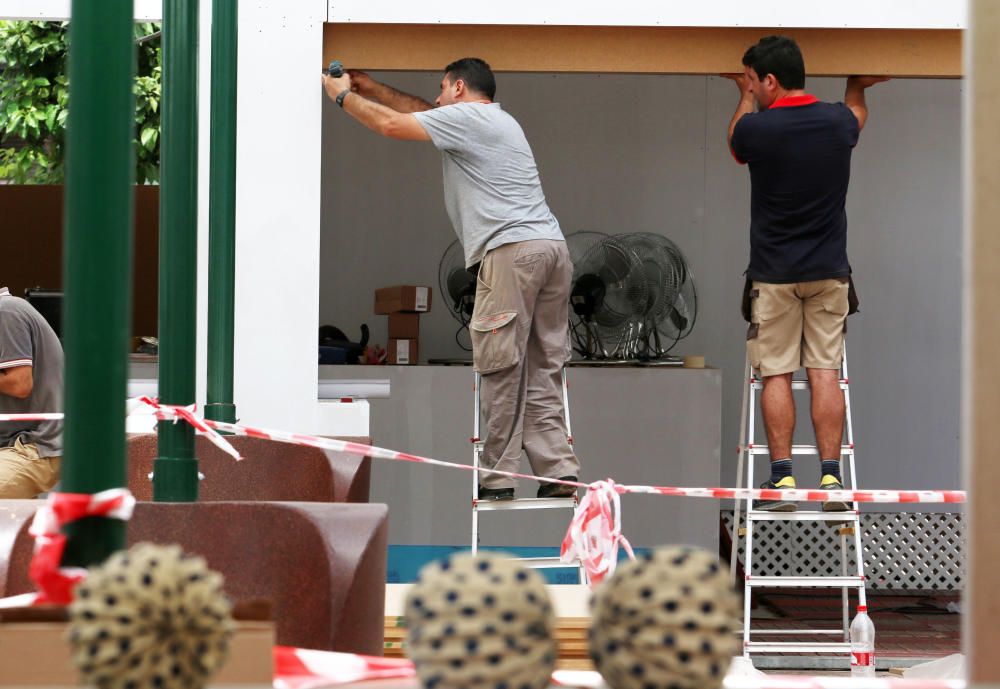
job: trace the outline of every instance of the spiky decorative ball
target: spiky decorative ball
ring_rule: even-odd
[[[740,650],[739,640],[732,631],[738,617],[740,600],[717,558],[707,551],[685,547],[659,548],[635,561],[623,564],[595,593],[592,603],[592,624],[589,644],[591,657],[606,682],[614,689],[718,689],[732,659]]]
[[[407,647],[425,689],[543,689],[548,686],[556,658],[553,610],[542,577],[509,558],[494,554],[462,554],[423,568],[406,601]]]
[[[69,608],[70,622],[68,637],[72,648],[72,656],[84,682],[102,689],[196,689],[204,686],[225,660],[234,626],[231,616],[231,606],[223,592],[223,577],[209,568],[201,557],[185,555],[177,545],[163,546],[144,543],[113,555],[102,565],[91,570],[85,581],[77,587],[75,599]]]

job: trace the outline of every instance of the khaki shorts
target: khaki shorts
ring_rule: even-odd
[[[816,281],[786,284],[765,283],[754,281],[752,286],[751,321],[747,337],[748,352],[751,364],[763,377],[793,373],[801,367],[819,369],[839,369],[842,361],[844,336],[848,311],[848,278],[838,278]]]
[[[24,444],[19,437],[12,447],[0,448],[0,499],[29,499],[51,490],[59,481],[61,461],[59,457],[40,458],[37,448],[34,444]]]

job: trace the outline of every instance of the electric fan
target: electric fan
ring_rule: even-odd
[[[578,321],[571,324],[576,350],[587,359],[622,359],[628,351],[628,344],[635,335],[637,320],[647,307],[648,289],[641,262],[634,251],[616,237],[605,237],[591,245],[575,264],[570,300],[571,308]]]
[[[464,253],[461,243],[457,239],[448,246],[439,263],[439,283],[440,293],[447,298],[448,312],[461,324],[455,335],[457,344],[466,351],[471,351],[471,343],[468,347],[459,339],[463,331],[467,331],[474,309],[477,278],[475,274],[466,269]]]

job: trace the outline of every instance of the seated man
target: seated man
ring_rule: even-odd
[[[63,396],[63,349],[55,333],[39,312],[23,299],[12,296],[6,288],[0,288],[0,414],[61,412]],[[14,422],[0,421],[0,498],[33,498],[52,489],[59,480],[62,449],[62,421]]]

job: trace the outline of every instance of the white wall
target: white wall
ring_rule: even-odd
[[[854,158],[849,206],[849,248],[862,301],[862,312],[851,319],[850,355],[860,475],[863,486],[885,488],[958,488],[958,451],[960,307],[960,81],[898,80],[877,87],[868,95],[872,114]],[[725,130],[738,96],[732,83],[719,78],[673,76],[500,74],[498,99],[520,120],[534,148],[549,202],[565,230],[659,231],[679,243],[694,267],[700,299],[698,325],[679,351],[701,354],[724,371],[722,484],[732,485],[737,441],[745,327],[737,312],[748,248],[749,179],[746,169],[734,164],[725,146]],[[355,338],[361,321],[371,325],[374,341],[385,343],[385,316],[372,316],[372,291],[379,286],[402,283],[437,284],[438,260],[454,235],[443,207],[439,156],[430,144],[395,142],[377,138],[327,102],[324,108],[320,321],[335,324]],[[433,311],[422,320],[421,358],[462,355],[453,340],[455,325],[435,293]],[[380,76],[405,90],[433,97],[439,74],[395,73]],[[842,98],[843,81],[816,79],[808,85],[822,99]],[[816,479],[816,469],[802,461],[798,477],[807,485]],[[799,425],[808,431],[806,415]]]
[[[239,19],[236,251],[235,398],[239,415],[250,422],[306,432],[324,432],[322,407],[317,401],[315,328],[318,299],[320,113],[322,54],[322,26],[328,12],[325,0],[306,0],[290,3],[274,0],[240,4]],[[204,402],[206,360],[208,189],[210,86],[210,41],[211,1],[200,0],[199,87],[199,229],[197,399]],[[69,17],[70,0],[0,0],[0,18],[63,19]],[[136,20],[160,20],[163,4],[157,0],[135,0]]]
[[[0,18],[11,19],[44,20],[68,19],[70,15],[71,0],[0,0]],[[134,16],[139,21],[159,21],[162,17],[162,0],[134,0]]]
[[[471,24],[530,24],[636,26],[719,26],[867,28],[965,28],[967,9],[965,0],[841,0],[835,3],[803,2],[799,0],[774,0],[764,3],[735,2],[731,0],[703,0],[697,3],[655,0],[623,0],[613,3],[522,0],[508,0],[502,3],[457,3],[446,0],[426,0],[420,3],[404,2],[397,0],[329,0],[329,22],[377,22]]]

